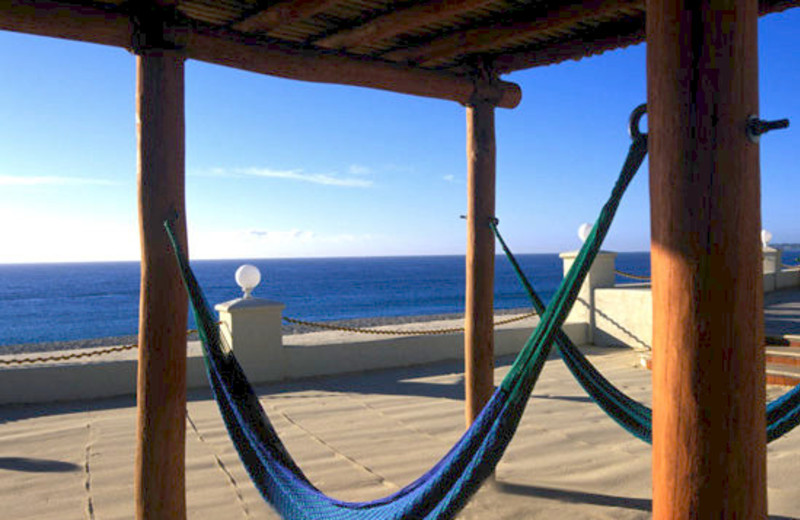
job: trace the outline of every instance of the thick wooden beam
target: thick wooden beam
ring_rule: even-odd
[[[385,15],[378,17],[351,29],[342,31],[316,41],[315,45],[332,49],[340,49],[355,48],[359,46],[381,42],[419,27],[445,20],[451,17],[477,9],[491,3],[491,0],[444,0],[435,2],[417,4],[407,8],[395,10]]]
[[[137,395],[138,414],[135,483],[136,520],[182,520],[186,518],[185,491],[186,336],[187,298],[163,224],[164,220],[175,215],[184,216],[184,58],[175,51],[150,51],[137,58],[137,88],[136,99],[137,119],[139,203],[141,243],[141,285]],[[184,219],[180,218],[177,224],[180,241],[186,246]]]
[[[270,4],[264,9],[234,24],[231,28],[245,32],[267,32],[284,25],[289,25],[309,18],[338,4],[342,0],[285,0]]]
[[[233,31],[213,28],[196,23],[191,26],[185,25],[166,27],[165,31],[178,40],[187,58],[288,79],[374,88],[393,92],[454,101],[466,104],[475,92],[473,77],[392,63],[388,61],[338,53],[325,52],[247,37]],[[129,48],[132,42],[133,28],[128,14],[94,7],[77,6],[64,1],[0,0],[0,29]],[[498,80],[495,86],[501,93],[498,106],[504,108],[514,108],[521,101],[521,91],[518,85]]]
[[[14,0],[0,0],[0,29],[16,32],[122,47],[128,47],[131,43],[131,26],[128,16],[111,9],[105,9],[94,5],[87,7],[60,1]]]
[[[473,422],[490,398],[494,390],[494,342],[493,315],[495,239],[489,223],[495,216],[496,145],[495,140],[494,105],[491,99],[476,97],[467,107],[467,165],[468,169],[467,198],[466,298],[465,305],[465,418],[468,426]]]
[[[216,30],[207,32],[197,31],[190,33],[186,46],[187,55],[194,59],[289,79],[367,87],[395,92],[454,101],[464,104],[468,103],[475,93],[474,79],[467,75],[457,75],[439,71],[411,67],[382,60],[313,51],[295,48],[281,44],[245,40],[233,33]],[[513,108],[521,101],[521,89],[515,84],[498,80],[494,86],[499,92],[498,107]]]
[[[553,9],[538,13],[532,13],[532,18],[527,20],[518,20],[508,23],[498,23],[451,33],[416,47],[405,47],[385,53],[383,57],[392,60],[407,61],[427,66],[443,63],[455,57],[467,54],[478,54],[489,51],[493,52],[505,45],[512,45],[535,39],[539,36],[552,39],[553,34],[572,29],[577,25],[595,17],[612,16],[622,10],[644,10],[644,0],[583,0],[573,4],[560,5]]]
[[[767,518],[766,485],[765,382],[760,231],[759,147],[745,136],[748,116],[758,113],[757,0],[647,0],[648,125],[649,129],[654,327],[653,342],[653,503],[655,519],[694,518]]]

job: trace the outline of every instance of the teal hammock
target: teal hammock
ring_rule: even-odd
[[[394,494],[370,502],[345,502],[328,497],[312,484],[289,454],[274,429],[233,353],[223,347],[215,317],[204,297],[185,255],[177,244],[170,221],[165,223],[186,285],[202,342],[208,376],[225,424],[243,463],[255,485],[265,499],[285,518],[338,520],[441,519],[453,518],[495,468],[514,434],[555,339],[560,336],[562,326],[615,215],[620,200],[647,153],[647,135],[636,133],[633,138],[627,158],[609,199],[604,206],[593,230],[542,316],[539,324],[525,344],[510,370],[475,421],[446,455],[424,475]],[[414,449],[411,445],[398,449]]]
[[[582,387],[607,414],[630,433],[648,443],[652,443],[652,410],[646,406],[631,398],[607,380],[590,362],[563,331],[558,331],[554,339],[566,365]],[[800,384],[767,405],[767,440],[770,442],[779,438],[800,424]],[[542,314],[546,306],[536,292],[497,228],[497,221],[492,221],[491,226],[503,250],[525,290],[535,311]]]

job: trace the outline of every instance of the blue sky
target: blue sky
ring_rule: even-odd
[[[466,192],[465,109],[458,104],[359,88],[290,81],[189,61],[186,68],[187,140],[187,202],[191,251],[194,258],[238,258],[454,254],[464,253]],[[0,251],[0,263],[138,259],[134,106],[135,58],[121,49],[0,32]],[[497,215],[513,249],[527,253],[560,252],[578,247],[577,226],[594,220],[617,174],[628,145],[626,122],[631,109],[645,100],[645,45],[641,45],[585,60],[518,72],[504,78],[522,85],[523,101],[517,109],[497,109],[498,168]],[[773,242],[800,242],[797,196],[800,190],[796,152],[800,144],[800,61],[796,51],[800,9],[763,18],[759,25],[761,116],[768,119],[789,117],[794,127],[762,138],[762,224],[774,234]],[[630,188],[605,248],[623,252],[649,249],[649,205],[646,167]]]

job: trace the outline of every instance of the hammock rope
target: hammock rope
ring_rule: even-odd
[[[170,221],[165,222],[198,325],[210,382],[228,431],[247,471],[264,498],[285,518],[338,520],[439,519],[452,518],[493,471],[513,436],[556,337],[577,297],[578,292],[609,228],[621,198],[647,153],[647,139],[645,134],[634,134],[632,143],[618,180],[593,229],[572,267],[560,285],[551,303],[544,311],[540,323],[528,339],[510,370],[475,421],[448,453],[424,475],[396,493],[370,502],[345,502],[328,497],[315,487],[293,460],[280,440],[232,352],[224,348],[214,316],[188,264],[188,260],[175,239]]]
[[[631,398],[607,380],[575,345],[562,330],[556,334],[555,342],[567,367],[586,392],[609,416],[630,433],[648,443],[652,443],[652,409]],[[771,442],[779,438],[800,424],[800,384],[767,405],[767,441]],[[491,224],[492,229],[528,296],[535,311],[541,313],[545,306],[500,233],[495,219]]]
[[[586,358],[563,331],[557,331],[555,342],[569,370],[585,390],[606,413],[625,429],[635,436],[650,444],[652,436],[651,427],[652,413],[650,409],[625,394],[609,382]],[[545,305],[522,270],[518,262],[500,233],[495,220],[491,225],[494,233],[501,247],[512,266],[518,279],[525,289],[533,307],[538,312],[542,312]]]

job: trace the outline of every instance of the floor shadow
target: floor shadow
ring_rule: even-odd
[[[787,334],[800,334],[800,303],[797,303],[800,299],[797,289],[788,289],[775,291],[764,294],[764,303],[765,307],[764,320],[765,332],[767,336],[781,336]]]
[[[96,399],[26,404],[8,404],[0,405],[0,424],[34,418],[56,415],[64,415],[89,411],[99,411],[137,406],[135,396],[122,396]]]
[[[74,472],[82,470],[80,466],[73,463],[44,459],[38,459],[23,457],[0,457],[0,470],[4,470],[33,473],[59,473]]]
[[[569,490],[501,482],[497,482],[496,487],[497,491],[509,494],[554,500],[564,502],[586,504],[598,506],[623,508],[648,512],[652,510],[652,500],[600,494]]]
[[[372,394],[440,398],[464,400],[463,360],[451,360],[407,367],[380,369],[367,372],[315,377],[265,385],[257,385],[256,390],[259,395],[269,393],[273,397],[285,393],[313,390],[318,391],[367,393]],[[448,383],[428,383],[418,379],[445,375],[454,375],[453,381]],[[497,368],[512,365],[516,355],[498,357],[495,364]],[[560,358],[554,351],[547,360]]]
[[[365,372],[322,376],[256,385],[256,394],[278,398],[283,394],[305,391],[360,393],[399,396],[441,398],[464,401],[463,360],[451,360],[407,367],[383,369]],[[132,407],[136,406],[136,396],[122,396],[109,398],[48,403],[0,405],[0,424],[37,417]],[[214,399],[209,388],[189,390],[187,397],[189,402]],[[537,395],[538,398],[557,399],[579,402],[591,402],[590,397]],[[507,355],[497,358],[495,366],[499,368],[511,365],[517,356]],[[453,376],[451,380],[442,383],[423,381],[424,377]],[[559,355],[554,350],[547,359],[559,359]]]
[[[495,489],[501,493],[553,500],[563,502],[585,504],[604,507],[615,507],[647,512],[652,511],[652,500],[577,491],[519,484],[500,482],[496,482]],[[767,520],[800,520],[800,518],[780,515],[769,515]]]

